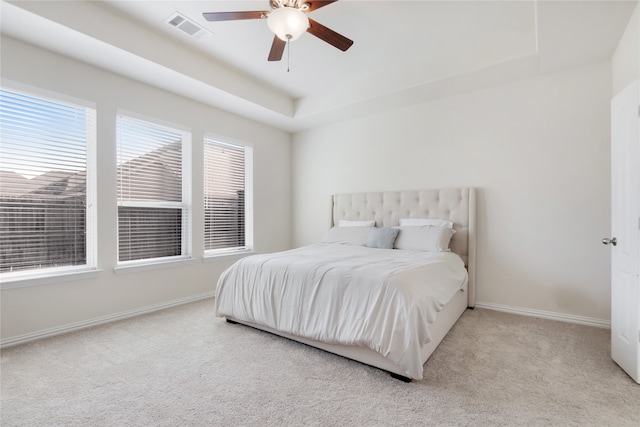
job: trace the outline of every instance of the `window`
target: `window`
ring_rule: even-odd
[[[252,152],[250,147],[225,143],[206,137],[204,142],[204,210],[204,225],[205,255],[212,255],[228,252],[251,250],[252,246],[251,184],[250,173],[252,169]]]
[[[5,281],[36,277],[45,277],[95,268],[95,220],[94,203],[95,189],[93,153],[96,133],[95,109],[73,103],[6,89],[0,89],[0,274]]]
[[[190,221],[191,215],[189,182],[190,136],[188,132],[141,120],[120,114],[117,118],[117,186],[118,210],[118,263],[133,261],[151,260],[158,261],[190,256]]]

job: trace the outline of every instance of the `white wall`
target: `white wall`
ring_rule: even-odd
[[[290,135],[286,133],[78,62],[3,36],[1,73],[4,78],[94,102],[97,106],[98,128],[98,180],[99,268],[104,270],[95,278],[1,291],[1,335],[3,341],[67,327],[96,319],[199,296],[212,292],[219,273],[234,260],[234,257],[212,262],[202,262],[203,241],[198,232],[203,226],[202,185],[198,179],[193,180],[194,235],[193,250],[196,261],[191,265],[115,275],[117,212],[115,186],[115,114],[119,108],[185,126],[192,130],[193,172],[195,177],[202,176],[202,139],[205,131],[251,144],[254,150],[254,238],[256,251],[267,252],[288,249],[290,245]]]
[[[292,151],[293,244],[297,246],[319,241],[328,228],[330,213],[330,195],[334,193],[470,186],[479,188],[478,233],[477,300],[486,303],[558,313],[608,322],[610,317],[610,251],[599,242],[610,230],[609,104],[611,96],[611,63],[607,61],[566,71],[423,104],[356,120],[339,123],[294,135]]]
[[[620,40],[612,59],[612,92],[614,96],[618,93],[632,82],[640,78],[640,4],[638,4],[635,9]]]

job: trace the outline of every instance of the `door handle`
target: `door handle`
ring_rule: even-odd
[[[605,245],[609,245],[610,244],[614,246],[618,245],[617,244],[617,240],[616,237],[612,237],[611,239],[607,238],[602,239],[602,243]]]

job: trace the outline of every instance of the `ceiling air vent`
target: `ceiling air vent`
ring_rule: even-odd
[[[210,37],[212,33],[197,24],[192,20],[188,18],[179,12],[175,12],[164,22],[166,22],[173,27],[181,31],[198,40],[202,40]]]

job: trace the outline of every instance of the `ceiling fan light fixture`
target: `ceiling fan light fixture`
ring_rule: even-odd
[[[299,9],[291,7],[281,7],[274,10],[269,14],[267,21],[268,26],[282,41],[293,41],[300,37],[309,27],[309,20],[305,13]]]

